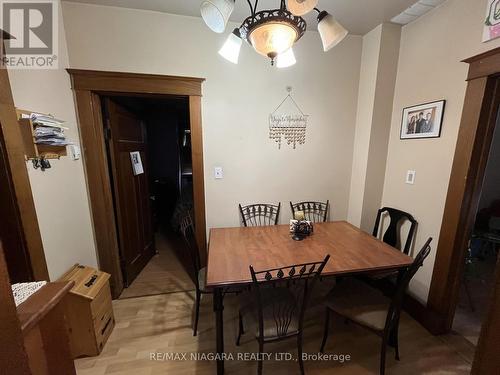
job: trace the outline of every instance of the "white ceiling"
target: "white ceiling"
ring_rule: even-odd
[[[331,13],[349,30],[351,34],[364,35],[382,22],[388,22],[394,17],[419,0],[319,0],[318,8],[322,10],[326,10]],[[69,0],[73,2],[87,3],[156,11],[175,14],[199,17],[200,13],[199,8],[202,0]],[[246,0],[236,0],[236,6],[231,18],[234,22],[242,22],[250,13],[248,4]],[[280,0],[260,0],[258,9],[267,9],[276,8],[280,5]],[[315,17],[317,12],[312,12],[305,17],[309,25],[309,30],[315,30],[316,26]]]

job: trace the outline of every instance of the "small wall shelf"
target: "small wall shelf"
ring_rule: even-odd
[[[20,127],[24,145],[26,159],[29,160],[44,158],[42,159],[58,159],[62,156],[67,156],[67,146],[59,146],[40,144],[36,144],[34,134],[35,126],[30,118],[22,118],[22,115],[28,115],[32,113],[31,111],[16,109],[18,120]]]

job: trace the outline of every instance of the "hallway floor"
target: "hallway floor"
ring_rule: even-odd
[[[157,233],[155,238],[157,253],[153,257],[128,288],[125,288],[120,296],[120,299],[155,295],[194,290],[194,285],[178,257],[175,250],[180,248],[184,249],[182,240],[174,234]]]
[[[490,305],[491,296],[494,286],[494,279],[496,263],[497,259],[496,255],[491,255],[482,260],[474,263],[474,271],[469,276],[467,280],[467,288],[470,294],[470,301],[465,289],[464,284],[461,285],[460,292],[459,303],[456,310],[453,325],[453,330],[462,336],[474,345],[477,345],[481,331],[482,324]]]

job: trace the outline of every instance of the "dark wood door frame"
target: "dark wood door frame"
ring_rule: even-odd
[[[28,357],[24,345],[24,339],[14,299],[8,274],[7,266],[4,256],[4,251],[0,240],[0,299],[2,302],[2,306],[0,309],[0,328],[2,332],[0,336],[0,345],[1,349],[0,362],[0,367],[3,373],[8,374],[31,375],[32,373],[29,367]]]
[[[464,105],[445,207],[428,301],[428,309],[433,313],[434,323],[431,331],[436,334],[450,332],[458,299],[461,276],[464,270],[465,253],[473,228],[492,137],[497,116],[499,86],[497,76],[500,72],[500,48],[465,60],[469,65],[468,82]]]
[[[7,225],[4,220],[19,220],[18,224],[22,229],[18,236],[24,241],[17,249],[6,249],[6,251],[18,251],[27,250],[28,261],[33,279],[38,280],[49,280],[49,276],[43,246],[31,188],[25,158],[25,150],[23,140],[18,122],[10,85],[7,69],[0,66],[0,135],[3,139],[5,162],[5,170],[11,185],[13,193],[13,204],[18,214],[18,218],[0,216],[0,225]],[[10,39],[8,35],[0,29],[0,43],[3,43],[3,39]]]
[[[468,81],[462,116],[446,201],[427,307],[428,323],[427,328],[436,334],[446,333],[451,330],[458,301],[460,285],[464,270],[466,252],[473,229],[483,183],[494,131],[497,123],[500,100],[500,47],[463,61],[469,64]],[[500,363],[498,352],[498,342],[500,338],[500,262],[497,262],[494,290],[492,292],[488,314],[484,319],[471,373],[476,375],[497,373]]]
[[[123,291],[123,280],[121,272],[111,184],[109,174],[104,137],[100,95],[175,95],[189,97],[189,103],[193,168],[193,185],[196,233],[197,241],[202,251],[206,251],[206,229],[203,154],[201,107],[202,84],[205,79],[199,78],[130,73],[68,69],[71,79],[76,105],[85,170],[97,252],[100,268],[111,274],[111,286],[114,299]]]

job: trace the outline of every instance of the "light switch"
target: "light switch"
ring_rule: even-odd
[[[221,167],[215,167],[214,170],[214,175],[215,179],[222,179],[223,177],[223,168]]]
[[[415,181],[416,173],[417,172],[413,170],[409,170],[407,171],[406,180],[406,184],[410,184],[413,185]]]
[[[70,153],[73,160],[79,160],[81,156],[81,151],[79,146],[75,145],[70,145]]]

